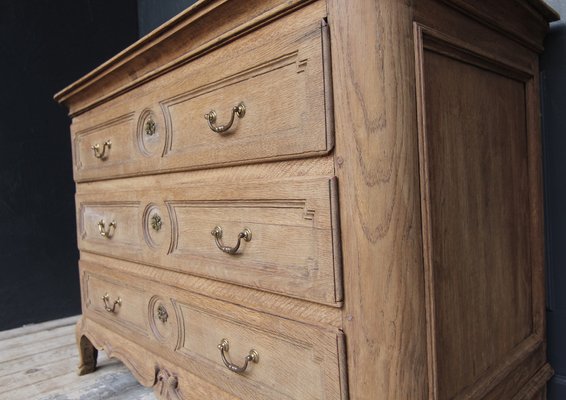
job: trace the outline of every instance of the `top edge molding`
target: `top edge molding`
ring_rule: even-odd
[[[126,91],[158,76],[173,68],[215,48],[276,18],[314,1],[315,0],[199,0],[187,9],[163,24],[84,76],[57,93],[53,99],[67,106],[72,116],[82,113]]]
[[[71,118],[85,112],[171,70],[279,17],[316,0],[199,0],[187,9],[163,24],[84,76],[57,93],[53,98],[58,102],[68,106]],[[511,0],[528,10],[541,26],[557,20],[561,17],[543,0]],[[478,13],[480,9],[473,0],[439,0],[455,7]],[[535,40],[528,46],[540,52],[541,48]],[[477,15],[482,19],[490,17]]]

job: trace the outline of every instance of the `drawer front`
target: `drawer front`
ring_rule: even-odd
[[[76,174],[82,171],[97,171],[98,175],[112,174],[121,169],[131,162],[131,157],[134,151],[132,144],[133,138],[129,134],[135,130],[135,112],[129,112],[98,125],[85,129],[73,137],[73,149],[75,169]]]
[[[81,261],[84,306],[88,317],[100,321],[111,329],[147,348],[148,352],[144,362],[152,363],[152,351],[240,399],[253,400],[346,400],[347,396],[344,337],[340,330],[333,327],[318,327],[261,312],[121,272],[105,259],[101,264]],[[105,311],[119,296],[121,301],[114,312]],[[107,304],[101,299],[108,292],[112,302]],[[246,366],[246,357],[251,354],[250,358]]]
[[[115,201],[109,200],[103,195],[103,199],[90,201],[86,200],[78,202],[78,216],[77,223],[79,239],[79,243],[89,243],[92,249],[102,254],[122,258],[131,258],[140,252],[142,244],[141,233],[138,226],[143,212],[141,203],[137,201],[130,201],[124,198]]]
[[[338,230],[336,181],[332,178],[296,178],[284,180],[255,182],[219,182],[215,184],[194,184],[169,187],[165,184],[145,190],[142,185],[135,190],[97,193],[78,193],[76,200],[79,224],[78,242],[80,250],[153,265],[248,286],[336,306],[342,300],[340,247]],[[99,224],[102,219],[116,223],[110,236],[101,235]],[[139,202],[129,201],[135,197]]]
[[[230,308],[210,301],[210,308],[202,301],[194,304],[179,302],[177,309],[183,322],[183,335],[177,352],[198,363],[206,366],[217,385],[243,399],[288,400],[308,399],[315,400],[345,399],[345,381],[341,373],[346,369],[340,364],[344,363],[342,336],[338,331],[328,331],[274,317],[268,318],[260,314],[235,307]],[[246,356],[254,356],[243,372],[236,372],[232,369],[237,368],[241,371],[246,365]]]
[[[322,22],[324,7],[318,2],[270,24],[127,93],[110,102],[74,118],[72,127],[75,157],[75,177],[77,181],[92,180],[156,172],[255,162],[276,159],[302,157],[327,153],[333,147],[333,126],[331,108],[330,80],[325,49],[328,41],[326,27]],[[102,156],[103,146],[109,139],[111,145]],[[98,153],[91,148],[99,144]],[[206,120],[205,115],[215,115]]]
[[[148,329],[146,320],[147,306],[147,296],[144,292],[142,286],[137,286],[131,282],[121,282],[88,272],[83,274],[82,278],[83,296],[83,305],[87,312],[96,314],[112,325],[119,325],[142,336],[147,336]]]

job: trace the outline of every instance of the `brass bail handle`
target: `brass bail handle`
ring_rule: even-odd
[[[223,339],[217,347],[220,351],[221,357],[223,362],[228,369],[233,372],[237,373],[241,373],[245,372],[248,366],[249,362],[258,363],[259,361],[259,355],[257,351],[253,349],[251,350],[244,360],[244,365],[240,367],[240,366],[233,364],[227,360],[225,353],[229,352],[229,343],[227,339]]]
[[[242,239],[247,242],[251,241],[252,237],[252,232],[248,228],[244,228],[238,235],[238,239],[236,244],[234,247],[226,246],[221,241],[223,233],[221,226],[216,226],[211,232],[212,236],[214,236],[217,247],[222,251],[226,253],[231,255],[236,254],[241,244]]]
[[[94,153],[94,156],[99,159],[103,159],[107,158],[107,148],[108,150],[111,148],[111,144],[112,144],[110,140],[108,140],[103,144],[102,148],[102,152],[100,149],[100,144],[96,144],[92,146],[91,147]]]
[[[231,117],[230,121],[226,124],[216,126],[215,124],[217,117],[216,111],[212,110],[204,116],[208,123],[210,129],[217,133],[223,133],[227,131],[232,127],[236,115],[240,119],[244,117],[246,109],[244,104],[245,103],[241,102],[232,108]]]
[[[100,220],[98,223],[98,227],[100,235],[108,239],[111,239],[115,231],[117,225],[116,221],[114,221],[110,222],[108,229],[106,229],[104,220]]]
[[[111,308],[110,305],[110,298],[108,293],[106,293],[103,297],[102,295],[102,299],[104,302],[104,307],[107,312],[111,313],[115,313],[116,307],[117,306],[121,306],[122,301],[120,297],[118,297],[113,303]]]

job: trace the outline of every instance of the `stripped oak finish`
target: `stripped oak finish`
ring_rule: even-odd
[[[215,377],[214,384],[239,398],[273,400],[301,397],[312,398],[338,398],[343,384],[340,372],[344,370],[343,335],[337,328],[316,327],[245,308],[198,294],[173,288],[107,268],[101,259],[92,262],[81,262],[84,313],[85,317],[81,324],[88,336],[91,329],[109,329],[126,338],[131,331],[130,340],[145,348],[144,352],[135,352],[128,348],[118,348],[110,338],[99,343],[102,347],[109,346],[112,354],[130,364],[144,382],[151,382],[156,372],[152,365],[144,362],[148,355],[160,357],[176,363],[175,376],[181,377],[175,390],[182,398],[194,396],[185,376]],[[228,356],[239,365],[252,348],[259,353],[260,363],[251,365],[245,374],[239,375],[219,366],[220,356],[217,346],[224,337],[230,342]],[[107,289],[112,299],[119,297],[123,299],[118,311],[109,316],[99,298]],[[160,306],[166,310],[167,321],[160,320],[156,310]],[[151,308],[149,320],[138,317],[146,314],[148,303]],[[93,335],[95,342],[100,339]]]
[[[79,246],[81,250],[142,263],[156,264],[170,269],[232,282],[339,307],[342,301],[340,244],[338,240],[337,201],[337,187],[334,177],[321,178],[263,179],[257,181],[235,179],[220,185],[215,183],[201,184],[176,183],[170,187],[166,181],[149,185],[138,179],[134,187],[126,181],[121,187],[87,194],[79,186],[76,198],[79,235]],[[252,240],[243,243],[238,258],[219,251],[210,232],[217,226],[222,229],[222,243],[233,246],[240,232],[249,228]],[[101,237],[97,224],[101,219],[108,225],[112,220],[118,225],[111,232],[112,238]],[[152,215],[157,215],[161,224],[157,232],[151,225]]]
[[[545,357],[543,250],[538,97],[538,58],[549,23],[558,16],[540,0],[291,0],[203,0],[55,96],[70,109],[74,158],[83,314],[77,328],[81,373],[94,371],[98,349],[122,360],[140,382],[165,399],[373,400],[378,399],[539,399],[545,396],[545,382],[553,372]],[[261,355],[248,357],[247,371],[238,370],[254,347]],[[223,228],[221,241],[211,235],[217,225]],[[241,248],[230,252],[239,236]],[[217,346],[224,337],[231,347]]]
[[[73,138],[74,172],[76,181],[95,180],[153,172],[207,168],[226,165],[325,154],[333,147],[333,131],[332,120],[328,120],[331,93],[325,92],[325,58],[323,42],[328,33],[321,23],[325,13],[323,3],[319,2],[297,11],[297,15],[285,17],[224,47],[155,79],[139,88],[75,117],[71,129]],[[235,117],[232,129],[223,134],[212,134],[204,115],[212,111],[217,114],[216,125],[226,124],[230,119],[231,109],[241,103],[247,108],[243,117]],[[107,141],[112,142],[102,159],[93,157],[92,145],[102,145]],[[149,117],[154,122],[156,130],[149,136],[144,129]]]

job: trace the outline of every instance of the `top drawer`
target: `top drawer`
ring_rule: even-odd
[[[329,152],[333,146],[333,131],[327,45],[327,27],[323,20],[325,10],[322,3],[317,2],[251,33],[94,109],[74,118],[72,128],[75,180],[84,181],[187,169],[194,169],[317,155]]]

